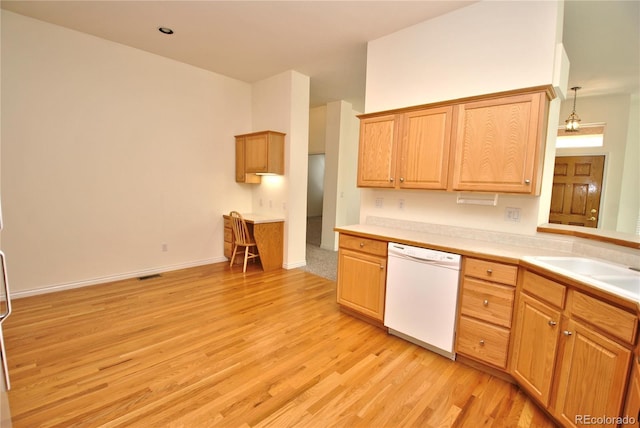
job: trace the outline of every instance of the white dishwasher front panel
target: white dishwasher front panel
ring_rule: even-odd
[[[390,242],[388,254],[387,279],[384,325],[388,327],[390,333],[396,335],[447,357],[455,360],[454,346],[455,328],[459,282],[460,256],[458,255],[398,244]]]

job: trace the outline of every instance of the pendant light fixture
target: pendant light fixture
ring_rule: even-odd
[[[576,106],[577,90],[582,88],[577,86],[570,89],[574,91],[574,97],[573,110],[565,122],[565,132],[578,132],[579,130],[581,120],[576,113]]]

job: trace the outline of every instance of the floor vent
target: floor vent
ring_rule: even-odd
[[[161,275],[159,274],[152,274],[150,275],[142,276],[137,279],[142,280],[147,280],[149,279],[161,277]]]

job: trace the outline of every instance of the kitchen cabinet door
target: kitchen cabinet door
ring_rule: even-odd
[[[246,173],[245,164],[245,138],[241,136],[237,136],[235,142],[235,146],[236,156],[235,160],[236,182],[245,183],[252,183],[257,184],[261,182],[260,176],[254,174],[250,174]]]
[[[622,415],[635,418],[638,422],[640,419],[640,370],[639,372],[640,364],[640,357],[636,354],[633,359],[634,360],[633,365],[632,372],[629,383],[628,388],[625,409]]]
[[[527,94],[463,103],[458,106],[457,129],[455,143],[455,157],[453,165],[453,191],[482,191],[506,193],[538,194],[542,162],[543,141],[546,136],[546,96],[544,92],[536,92]]]
[[[585,424],[580,423],[585,416],[609,416],[615,419],[621,413],[631,354],[630,350],[575,320],[569,318],[564,327],[562,336],[563,350],[560,355],[561,363],[557,377],[556,398],[552,411],[555,416],[564,426],[577,427]],[[615,424],[600,426],[617,426]]]
[[[396,115],[386,115],[360,119],[360,129],[359,156],[357,186],[368,187],[391,188],[395,187],[396,161],[399,120]]]
[[[337,291],[337,299],[338,303],[378,321],[384,321],[384,306],[386,279],[386,257],[368,254],[348,249],[340,248],[339,253]]]
[[[545,407],[549,404],[554,370],[558,348],[561,312],[522,292],[518,301],[514,331],[514,342],[512,347],[511,366],[512,375],[519,383]]]
[[[284,174],[284,142],[285,134],[272,131],[266,131],[257,133],[244,135],[245,145],[245,173],[253,173]]]
[[[399,159],[399,179],[397,184],[399,188],[424,189],[446,189],[449,169],[449,155],[451,144],[451,134],[453,110],[452,106],[428,109],[405,113],[403,117],[402,140]]]

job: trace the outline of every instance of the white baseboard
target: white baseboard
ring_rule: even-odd
[[[52,285],[36,289],[23,291],[11,292],[11,298],[15,299],[66,290],[105,283],[151,275],[182,269],[216,263],[229,261],[224,257],[219,257],[208,259],[195,261],[146,269],[85,280],[67,283]]]
[[[291,263],[283,263],[283,268],[288,270],[291,269],[302,267],[306,266],[306,260],[304,260],[300,261]]]

